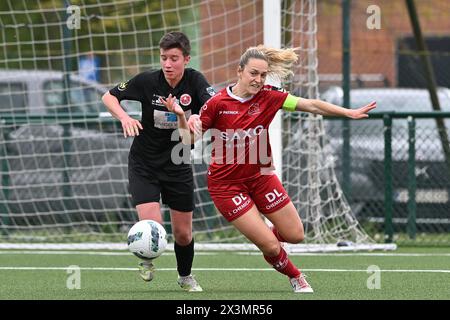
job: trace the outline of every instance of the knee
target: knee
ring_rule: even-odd
[[[280,250],[280,245],[279,241],[271,241],[266,243],[260,248],[264,255],[271,257],[276,256],[279,254]]]
[[[297,234],[293,236],[290,242],[290,243],[295,244],[301,243],[304,239],[304,235],[302,232],[301,234]]]
[[[300,243],[304,240],[305,236],[304,235],[304,231],[303,226],[301,226],[294,231],[296,232],[291,233],[287,238],[286,236],[286,241],[289,243],[296,244]]]
[[[180,229],[174,229],[173,231],[173,235],[175,240],[178,245],[182,246],[186,246],[190,244],[192,240],[192,234],[191,230],[187,229],[188,230]]]

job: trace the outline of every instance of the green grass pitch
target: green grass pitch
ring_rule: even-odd
[[[154,281],[148,283],[142,282],[137,273],[137,259],[128,252],[97,252],[89,251],[61,252],[0,250],[0,299],[5,300],[17,299],[74,300],[82,299],[161,300],[227,300],[231,299],[250,300],[331,300],[337,299],[352,300],[369,300],[424,299],[429,300],[450,299],[450,248],[417,248],[409,247],[390,252],[372,252],[321,254],[307,254],[291,255],[291,260],[304,271],[316,293],[308,295],[294,294],[286,277],[271,269],[258,252],[249,253],[229,252],[197,252],[194,262],[194,273],[204,289],[202,293],[188,293],[181,290],[176,283],[177,273],[174,253],[169,251],[154,261],[157,268]],[[70,265],[79,267],[79,278],[74,278],[76,274],[67,272]],[[373,268],[378,268],[381,272],[373,273]],[[69,289],[75,286],[79,284],[79,289]]]

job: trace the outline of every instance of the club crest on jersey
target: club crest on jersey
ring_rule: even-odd
[[[188,106],[192,101],[192,99],[190,95],[188,94],[185,94],[181,95],[180,99],[180,103],[184,106]]]
[[[257,103],[253,103],[250,107],[248,111],[248,114],[251,115],[255,115],[260,113],[261,112],[259,106],[259,104]]]
[[[206,90],[210,96],[214,96],[216,92],[215,91],[213,87],[210,87],[206,88]]]
[[[123,82],[118,85],[118,89],[119,91],[123,91],[127,88],[129,81],[130,80]]]

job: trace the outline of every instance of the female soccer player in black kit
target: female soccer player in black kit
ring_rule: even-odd
[[[171,156],[173,147],[179,143],[179,139],[173,139],[172,135],[177,128],[177,116],[167,110],[161,102],[161,98],[166,98],[170,95],[176,97],[185,112],[187,119],[192,114],[198,114],[201,107],[215,92],[201,73],[186,66],[190,59],[190,42],[186,35],[180,32],[170,32],[160,39],[160,70],[143,72],[128,81],[122,83],[105,93],[102,100],[111,114],[121,122],[124,136],[135,137],[130,150],[128,162],[129,189],[140,220],[149,219],[162,223],[160,208],[160,199],[169,206],[173,233],[175,241],[174,246],[177,261],[178,283],[186,291],[203,291],[191,273],[192,264],[194,256],[194,241],[192,235],[192,218],[194,205],[192,168],[190,164],[175,164]],[[131,100],[140,101],[142,105],[142,123],[130,117],[120,105],[120,100]],[[139,265],[140,276],[146,281],[152,281],[155,269],[152,261],[142,261]]]

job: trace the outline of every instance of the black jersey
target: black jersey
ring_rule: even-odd
[[[177,116],[173,113],[169,112],[159,100],[160,96],[166,98],[171,94],[178,99],[178,103],[185,111],[187,120],[193,114],[198,114],[201,107],[215,92],[201,73],[191,68],[186,68],[182,78],[175,88],[171,87],[166,80],[162,70],[142,72],[131,79],[118,85],[109,91],[113,95],[119,100],[131,100],[140,101],[142,105],[142,115],[141,122],[143,129],[134,139],[130,152],[130,156],[145,165],[156,169],[174,165],[171,159],[171,154],[172,148],[180,141],[171,141],[173,131],[178,129]]]

